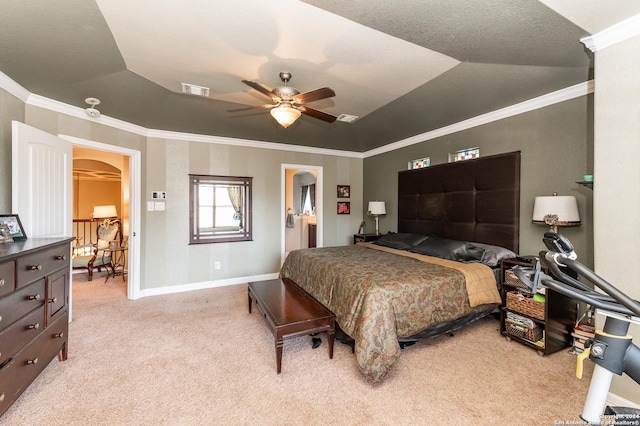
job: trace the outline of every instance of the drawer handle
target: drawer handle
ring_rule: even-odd
[[[66,255],[59,255],[54,259],[59,260],[66,260]]]
[[[40,328],[40,324],[38,323],[34,323],[36,324],[31,324],[27,326],[28,329],[33,330],[38,330]]]
[[[40,294],[36,294],[34,295],[30,295],[28,296],[28,300],[39,300],[40,298]]]
[[[3,402],[5,398],[5,394],[3,393],[1,394],[0,395],[0,402]]]
[[[52,336],[55,338],[62,338],[64,337],[64,333],[62,332],[58,333],[56,333]]]
[[[3,287],[5,285],[5,281],[4,279],[0,279],[0,287]]]
[[[27,269],[32,271],[37,270],[39,271],[43,269],[43,266],[40,264],[36,265],[31,265],[27,267]]]
[[[38,359],[37,357],[32,360],[28,360],[26,361],[26,365],[36,365],[38,363]]]
[[[52,304],[57,302],[57,298],[55,297],[50,299],[49,298],[49,303],[53,303]]]

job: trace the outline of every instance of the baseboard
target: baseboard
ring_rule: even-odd
[[[249,282],[268,280],[278,278],[279,274],[277,273],[272,273],[270,274],[266,274],[253,276],[241,277],[219,280],[209,281],[172,286],[147,289],[141,289],[139,293],[139,298],[151,296],[170,294],[198,290],[242,284],[245,284]]]
[[[640,405],[619,396],[610,392],[609,391],[606,402],[608,406],[615,406],[628,407],[640,410]]]

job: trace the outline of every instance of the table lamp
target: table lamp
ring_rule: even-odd
[[[370,201],[368,205],[368,210],[367,214],[375,217],[376,235],[379,235],[379,216],[387,214],[386,213],[385,201]]]
[[[581,223],[576,198],[573,196],[559,196],[554,192],[553,196],[539,196],[535,198],[532,221],[537,224],[547,225],[550,226],[550,232],[558,233],[558,227],[579,226]]]

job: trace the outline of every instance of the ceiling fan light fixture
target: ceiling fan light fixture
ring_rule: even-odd
[[[270,110],[270,113],[272,116],[282,127],[287,128],[292,124],[301,116],[301,112],[296,109],[286,105],[282,105],[277,107]]]

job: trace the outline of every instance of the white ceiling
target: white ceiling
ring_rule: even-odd
[[[340,96],[312,105],[334,115],[345,113],[362,117],[391,102],[456,66],[459,61],[439,53],[367,27],[296,0],[221,2],[206,0],[177,1],[165,0],[162,8],[157,7],[157,0],[97,0],[98,5],[114,37],[128,69],[170,90],[180,92],[182,82],[211,88],[210,98],[247,105],[260,105],[269,99],[244,84],[237,78],[256,81],[270,88],[283,85],[278,76],[279,71],[295,70],[290,85],[303,92],[329,85]],[[376,49],[362,49],[367,45],[374,45]]]

